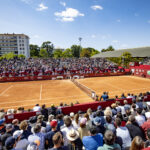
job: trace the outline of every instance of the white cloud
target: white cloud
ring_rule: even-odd
[[[94,10],[103,10],[103,7],[99,5],[95,5],[90,7]]]
[[[65,7],[66,5],[66,3],[61,1],[60,0],[60,4]]]
[[[23,2],[27,4],[30,4],[34,1],[32,0],[20,0]]]
[[[40,5],[39,3],[39,7],[35,10],[39,11],[42,11],[48,9],[47,5],[46,7],[42,2]]]
[[[120,18],[119,20],[118,18],[117,22],[121,22]]]
[[[56,12],[53,14],[57,17],[59,17],[55,19],[58,20],[65,22],[69,22],[68,21],[70,22],[75,20],[73,19],[80,16],[84,16],[84,14],[79,12],[77,9],[71,8],[66,8],[66,10],[61,12]]]
[[[150,24],[150,20],[148,20],[149,25]]]
[[[94,35],[91,35],[91,38],[96,38],[96,35],[92,34]]]

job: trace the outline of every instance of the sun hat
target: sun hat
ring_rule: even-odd
[[[73,141],[75,141],[79,136],[79,134],[76,130],[72,129],[68,132],[67,131],[67,135],[66,135],[68,140]]]
[[[101,118],[100,117],[96,117],[95,119],[94,117],[93,123],[97,126],[101,125]]]
[[[147,119],[150,119],[150,112],[146,112],[145,115]]]
[[[50,123],[51,128],[52,127],[56,127],[57,125],[57,120],[52,120]]]
[[[74,117],[74,112],[71,112],[70,115],[70,117]]]

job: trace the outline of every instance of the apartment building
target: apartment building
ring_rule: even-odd
[[[27,35],[23,34],[10,34],[6,33],[8,34],[0,34],[0,55],[7,54],[5,53],[13,52],[13,53],[18,55],[21,54],[25,55],[28,59],[30,56],[29,40],[29,37]]]

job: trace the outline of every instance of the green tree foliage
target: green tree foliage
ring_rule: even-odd
[[[40,49],[38,45],[36,45],[30,44],[30,56],[33,57],[39,57],[39,55]]]
[[[54,55],[53,53],[54,58],[59,58],[63,56],[63,51],[60,49],[55,49],[54,51]]]
[[[78,57],[80,57],[80,53],[82,49],[82,47],[78,45],[72,45],[71,48],[73,56],[74,57],[80,58]]]
[[[45,43],[44,41],[41,47],[41,48],[46,50],[47,52],[49,57],[53,57],[53,54],[54,46],[50,41],[46,41]]]
[[[12,52],[11,52],[3,55],[2,56],[3,59],[8,59],[6,60],[12,59],[16,56],[18,55],[16,55]]]
[[[114,51],[116,50],[111,46],[110,46],[106,49],[102,49],[101,52]]]
[[[124,66],[124,67],[128,67],[130,62],[132,62],[132,57],[131,53],[127,52],[125,52],[121,55],[122,63]]]
[[[39,55],[41,56],[39,57],[45,58],[49,57],[48,56],[47,50],[45,49],[40,49]]]
[[[82,48],[82,50],[80,54],[80,57],[90,57],[91,55],[91,51],[87,48]]]
[[[20,54],[16,57],[20,58],[24,58],[26,57],[22,54]]]
[[[98,50],[92,49],[91,56],[93,56],[100,53]]]
[[[65,58],[69,58],[73,57],[72,49],[68,48],[63,52],[63,57]]]

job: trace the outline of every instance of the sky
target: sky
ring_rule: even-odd
[[[22,33],[28,35],[30,38],[30,44],[36,44],[41,46],[42,42],[46,41],[50,41],[54,44],[55,48],[68,48],[75,44],[79,45],[79,37],[83,38],[81,42],[82,47],[92,47],[100,51],[101,49],[106,48],[111,45],[116,49],[120,49],[140,47],[150,46],[150,0],[0,0],[0,33]]]

